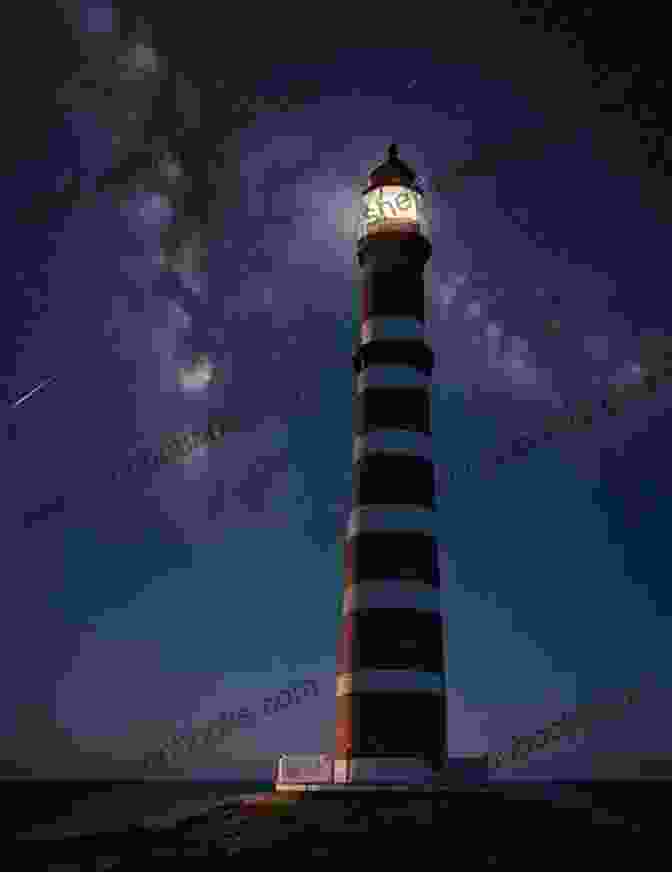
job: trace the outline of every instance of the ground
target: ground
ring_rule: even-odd
[[[667,869],[663,818],[655,813],[664,806],[643,803],[643,788],[634,792],[618,787],[610,809],[595,806],[595,801],[563,803],[498,789],[428,798],[371,796],[360,799],[313,797],[291,804],[244,814],[236,807],[221,807],[164,829],[132,828],[122,833],[22,845],[12,869],[85,870],[209,870],[313,870],[320,861],[331,869],[354,870],[481,870],[488,867],[523,870]]]

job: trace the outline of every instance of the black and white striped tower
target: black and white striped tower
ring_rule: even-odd
[[[424,195],[411,168],[399,159],[397,146],[392,145],[387,160],[371,172],[363,195],[356,254],[363,274],[361,293],[361,330],[353,352],[354,384],[353,506],[345,539],[345,583],[343,613],[337,656],[337,715],[334,781],[357,784],[381,782],[411,784],[429,783],[443,764],[446,746],[446,711],[443,636],[440,610],[437,544],[434,533],[435,481],[431,449],[430,392],[434,357],[425,337],[424,269],[432,251],[423,207]]]

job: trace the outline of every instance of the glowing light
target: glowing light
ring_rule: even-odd
[[[358,239],[370,234],[406,225],[420,225],[425,231],[427,223],[423,215],[423,206],[422,195],[411,189],[401,186],[381,186],[365,194],[362,198],[362,208],[358,230]]]

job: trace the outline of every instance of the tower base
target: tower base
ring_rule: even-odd
[[[408,770],[409,778],[404,778],[402,766],[394,773],[396,768],[388,767],[384,773],[366,772],[361,769],[340,767],[336,760],[330,774],[314,781],[309,778],[283,779],[283,771],[280,767],[275,783],[275,791],[308,792],[324,792],[332,794],[352,794],[360,791],[366,793],[380,791],[443,792],[477,790],[488,786],[488,760],[486,755],[478,753],[465,755],[448,755],[440,771],[433,772],[426,770],[422,774],[417,770]]]

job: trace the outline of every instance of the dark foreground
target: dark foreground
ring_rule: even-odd
[[[13,870],[315,870],[320,862],[323,869],[360,870],[482,870],[489,867],[512,870],[669,870],[668,810],[669,784],[633,782],[573,785],[555,793],[555,798],[533,786],[497,784],[484,791],[428,797],[395,794],[338,798],[310,793],[297,802],[254,807],[254,813],[242,813],[240,805],[221,806],[165,828],[129,826],[124,831],[66,839],[16,842],[12,865]]]

